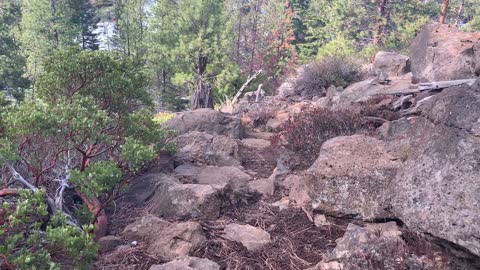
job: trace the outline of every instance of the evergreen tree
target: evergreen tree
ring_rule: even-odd
[[[142,57],[144,53],[144,49],[143,44],[145,28],[146,28],[145,11],[145,6],[146,0],[116,0],[114,5],[116,24],[114,42],[116,47],[126,55],[130,56],[131,55],[138,57]]]
[[[91,5],[90,0],[73,0],[75,12],[74,13],[74,23],[80,25],[80,43],[83,50],[99,50],[99,42],[97,34],[93,32],[97,29],[97,25],[100,21],[100,19],[96,13],[96,9]]]
[[[81,26],[76,18],[75,0],[24,0],[22,6],[22,19],[20,25],[21,30],[20,34],[21,48],[26,56],[27,60],[27,73],[30,79],[34,81],[42,70],[44,61],[57,50],[71,46],[78,46],[79,42],[78,38],[81,31]]]
[[[213,108],[213,92],[221,90],[217,83],[221,81],[225,82],[236,78],[236,67],[231,63],[229,51],[232,40],[231,29],[221,1],[211,0],[182,0],[178,1],[164,0],[159,0],[153,8],[152,17],[149,21],[148,42],[148,61],[153,70],[154,74],[160,74],[164,83],[170,82],[177,88],[186,88],[192,92],[192,109],[203,108]]]
[[[20,7],[20,3],[17,1],[2,1],[0,3],[0,90],[6,91],[8,96],[9,95],[17,99],[22,97],[24,89],[29,87],[29,81],[23,77],[25,65],[25,60],[21,53],[19,46],[18,46],[14,30],[18,25],[21,16]]]

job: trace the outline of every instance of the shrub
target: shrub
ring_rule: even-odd
[[[48,207],[45,202],[46,196],[45,192],[40,190],[36,192],[21,190],[16,204],[4,202],[0,207],[2,214],[0,218],[0,264],[8,269],[88,269],[89,264],[96,258],[97,247],[93,239],[93,235],[88,232],[93,229],[93,225],[85,226],[81,229],[69,225],[65,216],[58,212],[49,219]],[[46,225],[46,231],[41,230]]]
[[[328,56],[304,66],[300,72],[295,82],[295,88],[297,93],[302,93],[302,96],[316,96],[314,95],[325,96],[325,90],[330,86],[345,87],[360,79],[360,66],[354,62],[354,61],[344,57],[332,56]]]
[[[21,196],[17,200],[12,214],[8,213],[6,228],[0,228],[0,259],[4,264],[16,266],[24,264],[26,269],[52,269],[49,265],[66,260],[73,264],[86,265],[87,257],[95,257],[95,250],[90,248],[91,236],[82,224],[89,223],[88,228],[93,228],[96,240],[105,235],[108,229],[108,217],[103,209],[119,196],[128,179],[143,169],[160,153],[171,149],[168,139],[171,133],[153,121],[154,116],[146,107],[150,102],[142,72],[136,69],[136,62],[131,59],[124,59],[116,54],[71,50],[59,52],[48,61],[36,84],[37,94],[36,99],[12,104],[0,110],[0,165],[7,195],[18,195],[13,192],[22,186],[33,191],[35,202],[29,197]],[[58,251],[60,247],[62,252],[55,257],[51,251]],[[88,216],[78,208],[91,212]],[[10,258],[4,254],[14,254]],[[81,199],[82,206],[78,207]]]
[[[281,132],[273,138],[272,145],[277,145],[282,141],[287,149],[294,151],[300,158],[300,168],[306,168],[312,165],[317,158],[321,147],[324,142],[332,138],[339,136],[347,136],[367,131],[371,128],[369,124],[363,120],[359,114],[346,111],[334,111],[317,108],[307,108],[298,115],[289,119],[289,120],[283,127]]]

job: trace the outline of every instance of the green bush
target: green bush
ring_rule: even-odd
[[[46,201],[46,195],[44,191],[36,192],[21,190],[16,204],[4,202],[1,208],[3,215],[0,219],[0,265],[15,269],[73,269],[87,269],[96,257],[97,247],[90,232],[94,229],[92,225],[79,228],[69,225],[65,215],[57,212],[49,218]],[[42,229],[46,224],[46,230]]]

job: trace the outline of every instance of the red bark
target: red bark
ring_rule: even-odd
[[[19,195],[19,191],[16,189],[5,188],[5,189],[0,190],[0,197],[9,196],[17,196]]]
[[[81,197],[83,201],[90,211],[96,218],[94,222],[95,227],[94,232],[96,241],[107,234],[108,226],[108,219],[106,214],[104,210],[103,211],[103,206],[98,199],[99,198],[92,197],[94,198],[89,198],[84,194],[77,190],[77,194]]]
[[[440,24],[444,24],[445,22],[445,20],[449,4],[449,0],[444,0],[442,7],[441,15],[440,20],[439,19]]]

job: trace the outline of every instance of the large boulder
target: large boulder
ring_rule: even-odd
[[[206,239],[202,227],[197,222],[192,222],[172,223],[154,216],[149,215],[138,218],[134,223],[128,225],[121,234],[126,238],[133,241],[145,242],[147,246],[147,252],[152,255],[160,258],[164,260],[171,260],[181,256],[187,256],[193,250],[201,245]]]
[[[419,254],[409,247],[402,237],[402,233],[399,227],[393,222],[379,224],[368,224],[364,227],[352,224],[349,224],[343,237],[337,240],[337,245],[332,253],[327,255],[321,263],[314,267],[307,270],[359,270],[368,269],[372,270],[377,269],[391,270],[404,269],[433,270],[444,270],[450,269],[443,257],[441,252],[428,251],[427,255]]]
[[[466,86],[461,86],[448,89],[426,101],[421,110],[421,116],[404,121],[392,124],[389,130],[387,139],[392,139],[395,144],[402,141],[410,153],[393,182],[392,190],[393,198],[391,203],[393,212],[406,223],[409,227],[449,241],[469,250],[473,254],[480,255],[480,180],[480,165],[479,161],[480,153],[479,127],[480,111],[480,88],[470,88]]]
[[[222,196],[222,187],[218,187],[209,185],[193,184],[177,184],[158,190],[149,202],[149,212],[159,217],[179,219],[200,218],[214,219],[219,217],[223,203]]]
[[[160,265],[152,265],[150,270],[220,270],[220,266],[216,263],[209,260],[195,257],[182,257],[174,260],[170,262]]]
[[[178,149],[177,153],[175,154],[176,160],[183,163],[188,162],[202,163],[211,165],[224,166],[239,166],[242,164],[239,160],[239,145],[235,139],[224,135],[212,135],[205,132],[192,131],[176,137],[174,141]]]
[[[386,211],[386,201],[389,195],[390,186],[397,170],[401,164],[397,157],[390,153],[388,145],[384,142],[375,138],[362,135],[355,135],[343,137],[337,137],[327,141],[322,145],[319,157],[307,172],[308,181],[306,185],[309,189],[309,195],[313,200],[312,205],[315,209],[323,211],[333,215],[359,217],[365,219],[370,219],[390,217],[390,213]]]
[[[381,73],[385,73],[391,76],[398,76],[406,74],[410,72],[410,61],[409,57],[395,53],[389,52],[381,51],[376,54],[372,67],[374,75],[378,75]]]
[[[191,131],[197,131],[206,132],[213,135],[227,135],[236,138],[242,138],[244,134],[244,130],[238,117],[222,113],[212,109],[200,109],[196,110],[182,112],[172,119],[166,122],[164,125],[176,131],[179,135],[187,133]]]
[[[455,27],[443,24],[427,24],[421,31],[413,41],[411,47],[411,65],[413,76],[421,81],[431,81],[452,80],[472,78],[480,75],[480,32],[471,33],[462,31]]]

